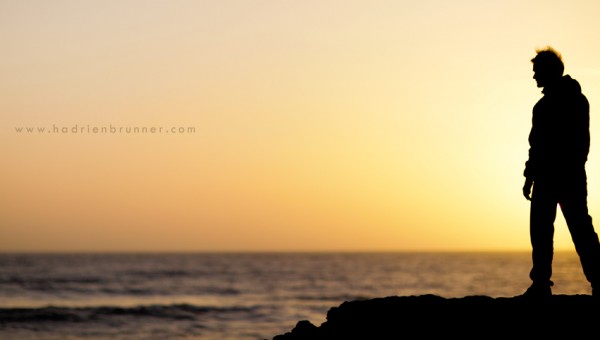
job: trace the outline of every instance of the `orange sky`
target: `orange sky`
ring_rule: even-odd
[[[567,73],[579,80],[591,104],[591,151],[588,164],[590,214],[600,218],[600,159],[600,120],[595,103],[600,103],[600,28],[596,17],[600,5],[590,1],[294,1],[0,1],[0,151],[4,159],[0,172],[0,251],[260,251],[529,250],[528,203],[521,194],[532,108],[541,95],[532,78],[531,62],[536,47],[551,45],[563,53]],[[556,249],[574,249],[561,214],[557,218]],[[93,133],[102,128],[163,128],[163,133]],[[43,128],[44,132],[16,131],[22,127]],[[170,131],[171,127],[194,128],[193,132]]]

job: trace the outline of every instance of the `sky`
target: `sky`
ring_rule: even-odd
[[[0,227],[0,252],[111,251],[496,251],[529,250],[529,203],[522,194],[532,107],[542,95],[533,78],[531,61],[537,48],[550,45],[563,54],[566,73],[579,81],[591,105],[591,148],[587,163],[589,215],[600,217],[600,93],[600,26],[597,22],[600,3],[593,1],[466,0],[382,1],[328,0],[324,1],[58,0],[0,0]],[[557,214],[555,249],[574,250],[563,216]]]

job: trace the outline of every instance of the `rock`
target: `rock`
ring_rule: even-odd
[[[555,295],[544,300],[531,300],[520,296],[494,298],[487,296],[469,296],[458,298],[445,298],[434,295],[422,295],[418,296],[394,296],[364,300],[348,301],[328,311],[326,321],[318,327],[305,320],[299,322],[294,329],[287,333],[275,336],[273,340],[363,339],[367,340],[390,339],[426,339],[441,337],[453,337],[478,339],[493,338],[516,338],[529,337],[535,339],[543,337],[575,338],[579,336],[595,338],[599,332],[600,318],[600,303],[589,295]]]

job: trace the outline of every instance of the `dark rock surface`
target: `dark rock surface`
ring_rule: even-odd
[[[519,296],[511,297],[468,296],[459,298],[445,298],[434,295],[422,295],[418,296],[395,296],[364,300],[348,301],[329,310],[326,321],[321,326],[316,326],[305,320],[299,322],[294,329],[287,333],[275,336],[273,340],[363,339],[367,340],[390,339],[427,339],[438,338],[479,339],[500,338],[519,339],[523,338],[540,339],[544,337],[552,339],[573,339],[577,338],[600,339],[600,303],[589,295],[556,295],[544,300],[531,300]]]

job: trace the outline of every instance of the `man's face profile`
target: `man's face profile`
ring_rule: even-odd
[[[537,87],[541,88],[545,87],[548,83],[548,73],[544,68],[539,66],[539,65],[534,64],[533,69],[534,74],[532,78],[536,80]]]

